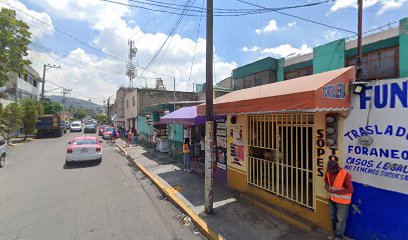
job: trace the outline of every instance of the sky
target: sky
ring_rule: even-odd
[[[46,95],[61,95],[62,89],[55,89],[61,86],[72,90],[70,96],[95,102],[101,104],[109,97],[114,95],[119,86],[129,86],[128,78],[125,74],[128,51],[128,39],[134,39],[137,50],[134,63],[142,68],[137,68],[137,77],[134,82],[135,87],[154,87],[156,77],[163,78],[167,90],[173,90],[173,76],[178,91],[192,91],[194,83],[205,83],[205,60],[206,30],[205,17],[198,12],[189,11],[190,16],[184,16],[176,29],[171,33],[180,15],[127,6],[134,5],[158,9],[158,7],[140,4],[148,0],[113,0],[109,1],[93,0],[0,0],[0,6],[15,9],[18,18],[29,24],[32,34],[29,55],[33,67],[42,75],[44,63],[62,67],[58,69],[53,68],[46,70]],[[214,82],[218,82],[231,75],[233,69],[265,57],[290,57],[311,52],[314,47],[342,38],[350,39],[355,38],[357,30],[357,0],[330,0],[323,4],[301,8],[280,10],[282,12],[332,26],[323,26],[297,18],[273,12],[257,13],[244,16],[214,16]],[[364,0],[363,32],[382,27],[378,31],[398,26],[398,21],[408,16],[408,0]],[[319,2],[323,0],[244,0],[250,3],[268,8],[285,7]],[[257,8],[237,0],[214,1],[214,9],[252,9]],[[155,0],[162,2],[183,5],[190,1],[196,10],[206,6],[206,0]],[[176,5],[160,9],[170,12],[182,13],[172,8]],[[149,62],[164,43],[164,46],[150,66]],[[115,4],[111,2],[119,2],[126,5]],[[143,71],[147,66],[149,71]]]

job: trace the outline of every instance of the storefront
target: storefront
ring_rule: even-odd
[[[329,229],[327,194],[324,187],[324,173],[325,165],[328,159],[341,159],[341,150],[342,142],[340,136],[346,114],[350,106],[349,83],[354,80],[355,69],[351,67],[342,69],[237,91],[230,93],[214,100],[214,114],[227,114],[226,126],[227,134],[227,182],[228,186],[239,191],[248,193],[273,203],[313,222],[319,226]],[[205,106],[199,106],[199,114],[205,113]]]
[[[192,160],[192,166],[193,170],[203,175],[204,171],[204,156],[201,150],[200,142],[205,136],[205,116],[199,116],[197,113],[197,106],[192,106],[190,107],[183,107],[161,118],[160,122],[163,123],[169,124],[170,140],[171,149],[175,151],[170,150],[170,158],[175,159],[181,159],[181,156],[176,154],[177,149],[181,149],[184,139],[189,138],[191,142]],[[215,178],[217,182],[226,184],[227,180],[226,167],[226,144],[227,140],[226,121],[226,116],[213,116],[217,124],[216,126],[217,154],[217,164],[215,167]]]

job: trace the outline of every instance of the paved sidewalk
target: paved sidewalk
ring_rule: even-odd
[[[125,149],[130,157],[137,163],[141,165],[151,172],[164,184],[180,189],[180,194],[176,195],[197,214],[199,214],[206,223],[226,239],[257,240],[265,239],[272,240],[276,239],[285,240],[313,239],[314,240],[327,239],[326,234],[320,230],[306,232],[291,225],[241,200],[238,193],[222,185],[215,183],[214,190],[214,214],[206,216],[201,215],[204,209],[204,178],[198,174],[193,172],[189,173],[183,171],[181,164],[171,161],[167,153],[161,153],[151,149],[147,149],[140,146],[124,147],[125,143],[122,139],[115,142]]]

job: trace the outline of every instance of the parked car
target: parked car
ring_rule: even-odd
[[[103,139],[107,140],[110,139],[111,139],[112,134],[113,130],[113,128],[111,127],[106,127],[103,132]]]
[[[70,127],[70,132],[82,132],[82,123],[79,121],[76,121],[72,122],[72,123]]]
[[[88,161],[97,161],[102,162],[102,146],[100,142],[97,137],[93,136],[89,136],[85,135],[86,136],[82,136],[74,138],[69,144],[66,155],[66,166],[73,162]]]
[[[103,132],[105,128],[110,127],[107,125],[101,125],[99,128],[99,134],[98,132],[99,136],[103,136]]]
[[[6,157],[8,148],[7,142],[1,135],[0,137],[0,168],[5,166],[6,161]]]
[[[97,132],[97,128],[96,125],[92,124],[86,124],[84,128],[84,133],[95,133]]]

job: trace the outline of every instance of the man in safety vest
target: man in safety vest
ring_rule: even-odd
[[[337,161],[333,160],[329,160],[327,164],[327,169],[325,177],[325,187],[328,193],[329,203],[329,209],[332,226],[333,235],[329,235],[328,239],[343,239],[346,227],[346,224],[353,191],[353,187],[351,179],[351,175],[345,170],[340,167]]]

